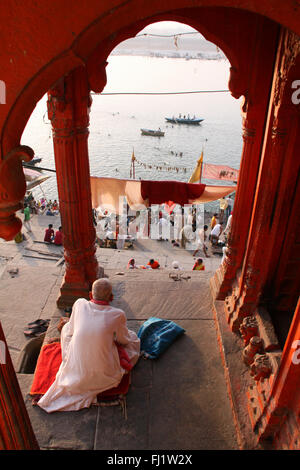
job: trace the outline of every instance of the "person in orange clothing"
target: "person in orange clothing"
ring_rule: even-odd
[[[217,223],[217,218],[218,214],[216,212],[211,219],[210,223],[211,229],[212,230],[215,226]]]
[[[149,259],[151,260],[147,263],[147,266],[149,266],[153,269],[157,269],[160,268],[160,264],[158,263],[159,262],[153,259]]]
[[[205,265],[203,264],[203,260],[200,258],[198,258],[195,262],[195,263],[192,270],[205,270]]]

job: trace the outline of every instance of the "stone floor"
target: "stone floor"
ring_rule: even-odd
[[[140,359],[132,373],[132,382],[127,398],[127,420],[119,407],[94,407],[76,412],[60,412],[49,414],[37,407],[33,407],[28,393],[32,382],[33,374],[17,373],[32,425],[41,449],[96,450],[158,450],[162,449],[185,450],[209,450],[238,449],[237,439],[217,337],[216,327],[209,288],[209,279],[220,262],[220,258],[212,257],[205,260],[206,272],[192,272],[193,258],[190,252],[175,248],[168,242],[137,241],[132,249],[124,250],[98,249],[97,256],[112,282],[115,296],[113,303],[126,311],[129,328],[137,331],[143,322],[151,316],[172,319],[184,328],[186,332],[156,361]],[[45,227],[51,222],[57,229],[60,223],[59,217],[36,216],[32,220],[33,232],[20,246],[12,242],[0,242],[0,303],[1,307],[0,318],[14,365],[18,372],[21,351],[29,340],[22,334],[27,323],[38,318],[51,318],[48,335],[56,333],[56,323],[64,312],[56,308],[56,300],[64,271],[64,264],[56,264],[61,252],[61,248],[35,243],[42,240]],[[163,268],[159,271],[143,270],[127,271],[126,266],[129,258],[133,257],[142,264],[155,255]],[[182,267],[180,280],[176,281],[169,277],[171,262],[176,259]],[[56,259],[41,259],[47,256],[25,248],[36,249],[58,254]],[[13,267],[18,269],[18,274],[12,274]],[[40,259],[26,257],[27,253]]]

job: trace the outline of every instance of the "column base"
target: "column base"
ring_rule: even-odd
[[[62,309],[72,307],[75,301],[79,298],[84,298],[89,300],[89,295],[92,286],[92,282],[84,281],[86,282],[74,283],[66,282],[64,275],[60,290],[60,294],[56,302],[58,308]],[[102,266],[98,266],[96,279],[107,277],[104,272],[104,268]]]
[[[79,298],[84,298],[89,300],[89,294],[90,290],[89,286],[77,285],[73,284],[71,285],[66,284],[63,280],[62,286],[61,284],[60,294],[56,302],[58,308],[62,309],[72,307],[75,301]]]

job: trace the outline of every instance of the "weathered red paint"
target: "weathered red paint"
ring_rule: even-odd
[[[0,324],[0,412],[0,450],[38,450],[39,447],[33,431],[23,398],[9,352],[0,321]]]
[[[297,177],[300,165],[299,156],[299,113],[291,98],[291,85],[296,76],[300,76],[300,42],[299,37],[284,29],[281,35],[275,69],[270,103],[266,128],[261,155],[254,202],[251,214],[251,222],[248,221],[248,236],[241,274],[230,314],[230,321],[233,329],[237,329],[240,323],[245,316],[251,315],[266,287],[267,283],[272,284],[272,279],[284,239],[286,226],[289,220],[289,212],[293,205],[293,194],[297,192]],[[242,219],[242,214],[237,214],[236,224]],[[300,287],[298,278],[297,280],[298,292]],[[287,243],[292,234],[287,235]]]

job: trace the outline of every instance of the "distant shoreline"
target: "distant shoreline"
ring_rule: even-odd
[[[111,55],[144,56],[163,58],[178,58],[190,60],[190,59],[207,60],[227,60],[226,55],[214,44],[203,39],[187,37],[177,38],[175,41],[175,37],[155,37],[137,36],[137,37],[126,40],[119,44],[111,53]]]
[[[191,60],[223,60],[227,61],[228,60],[224,54],[218,52],[214,53],[203,52],[193,53],[189,51],[182,51],[178,52],[168,51],[159,51],[155,52],[151,51],[131,50],[124,49],[122,50],[113,51],[110,55],[113,56],[135,56],[157,58],[169,58]]]

